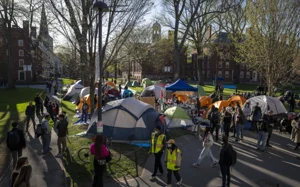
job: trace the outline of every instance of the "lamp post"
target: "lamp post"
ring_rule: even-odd
[[[101,80],[102,74],[102,58],[101,54],[102,50],[102,16],[103,12],[108,11],[108,7],[106,3],[102,1],[96,1],[93,6],[93,8],[99,12],[98,18],[99,17],[98,23],[99,31],[99,40],[98,47],[99,73],[98,92],[98,117],[97,130],[97,134],[99,134],[103,132],[102,113],[102,78]]]

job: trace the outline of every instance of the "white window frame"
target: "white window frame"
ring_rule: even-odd
[[[222,75],[222,71],[219,70],[218,73],[218,77],[222,77],[223,73]]]
[[[222,68],[223,63],[224,62],[220,61],[218,63],[218,68]]]
[[[210,78],[210,71],[207,71],[207,78]]]
[[[225,71],[225,78],[229,78],[229,71]]]
[[[231,63],[227,62],[226,63],[225,67],[228,68],[229,68],[230,64]]]
[[[240,74],[240,78],[244,78],[244,71],[241,71]]]
[[[18,45],[19,47],[23,47],[24,45],[24,40],[20,40],[22,39],[18,40]]]
[[[24,59],[19,59],[19,66],[19,67],[23,67],[24,65]],[[21,63],[22,61],[22,64],[20,64]]]
[[[23,57],[24,55],[24,50],[19,50],[19,56]]]

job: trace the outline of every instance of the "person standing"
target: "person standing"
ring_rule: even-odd
[[[85,99],[82,106],[82,110],[81,121],[84,121],[86,123],[88,118],[89,106],[86,101]]]
[[[232,114],[227,111],[226,111],[224,116],[223,119],[223,126],[224,132],[227,137],[229,137],[230,126],[231,124],[232,118]]]
[[[181,185],[182,183],[182,179],[179,173],[180,168],[182,159],[182,154],[180,150],[176,145],[174,140],[172,139],[170,139],[167,143],[167,152],[165,161],[167,166],[168,173],[167,174],[167,186],[165,187],[171,187],[172,179],[172,173],[173,173],[177,181],[177,185]]]
[[[212,135],[214,130],[215,130],[216,136],[216,141],[218,141],[219,131],[219,130],[220,114],[218,110],[218,108],[216,108],[213,104],[211,110],[208,114],[208,118],[210,121],[211,127],[210,131],[211,129],[211,135]]]
[[[32,121],[34,129],[35,130],[36,123],[35,122],[35,106],[31,104],[33,103],[30,101],[29,104],[26,109],[25,113],[27,117],[26,128],[26,132],[28,132],[29,126],[30,119]]]
[[[50,101],[49,97],[46,95],[44,101],[44,107],[45,107],[47,112],[49,113],[48,110],[48,105]]]
[[[207,156],[211,159],[212,163],[211,167],[213,167],[217,166],[217,162],[212,153],[211,148],[212,147],[214,142],[213,138],[211,134],[210,127],[207,127],[205,130],[203,141],[203,148],[197,160],[193,165],[193,166],[198,168],[203,159]]]
[[[50,146],[51,136],[51,132],[49,124],[50,116],[49,114],[45,114],[45,116],[41,124],[43,130],[42,130],[43,132],[41,136],[42,140],[42,144],[43,148],[42,153],[43,155],[47,155],[50,151],[50,147],[48,146]]]
[[[257,129],[256,129],[258,120],[260,120],[262,116],[262,112],[260,106],[259,108],[259,104],[258,101],[252,110],[251,115],[250,119],[251,117],[252,123],[251,130],[254,131],[258,132],[257,131]]]
[[[266,146],[271,147],[272,147],[270,144],[270,139],[272,135],[273,129],[275,122],[274,115],[273,117],[273,112],[271,109],[269,112],[268,110],[268,115],[266,116],[266,120],[268,124],[268,136],[266,144]]]
[[[266,121],[262,119],[260,119],[257,123],[257,128],[256,128],[258,132],[257,149],[258,150],[262,151],[263,152],[265,151],[266,141],[268,129],[268,126]]]
[[[292,128],[291,135],[291,139],[295,144],[296,142],[296,145],[294,149],[295,150],[297,150],[300,144],[300,134],[299,119],[298,117],[295,117],[291,124]]]
[[[241,108],[239,107],[237,107],[236,110],[235,121],[236,137],[236,141],[238,142],[239,140],[243,140],[243,130],[244,126],[245,116],[243,113]]]
[[[109,155],[109,152],[106,146],[105,145],[104,138],[103,136],[98,134],[95,139],[95,143],[91,144],[90,149],[91,154],[94,155],[94,163],[93,161],[94,169],[94,176],[93,183],[92,187],[102,187],[104,186],[103,182],[103,178],[105,170],[106,164],[106,157],[110,156]]]
[[[65,119],[63,114],[59,114],[58,119],[59,120],[57,124],[57,135],[58,137],[57,142],[59,153],[55,156],[60,157],[61,157],[63,152],[65,152],[66,148],[66,137],[68,133],[68,123]]]
[[[221,148],[220,155],[219,163],[222,176],[222,187],[229,187],[230,185],[230,167],[232,164],[232,157],[231,152],[233,148],[228,142],[228,138],[226,135],[222,137],[223,144]]]
[[[150,153],[153,153],[155,157],[154,171],[151,177],[151,179],[154,179],[156,176],[158,168],[159,169],[160,175],[164,175],[162,174],[164,173],[161,161],[161,158],[163,154],[165,148],[165,144],[166,138],[164,134],[162,133],[161,128],[160,126],[156,126],[155,131],[156,132],[152,133],[150,151]]]
[[[41,98],[39,93],[37,93],[35,98],[34,98],[36,109],[36,115],[39,116],[40,116],[41,113],[43,116],[43,102]]]
[[[26,148],[26,144],[25,137],[23,131],[18,128],[19,127],[19,123],[17,122],[13,122],[12,125],[12,130],[7,133],[7,141],[6,139],[7,146],[11,153],[13,162],[13,168],[15,168],[17,161],[18,158],[22,156],[22,150]]]

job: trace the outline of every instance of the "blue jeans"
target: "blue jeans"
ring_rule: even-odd
[[[43,153],[46,153],[50,151],[50,149],[49,148],[51,139],[50,135],[46,134],[45,134],[41,136],[42,139]]]
[[[238,124],[235,125],[236,133],[236,139],[239,140],[241,134],[241,138],[243,138],[243,133],[241,129],[242,129],[242,125],[238,123]]]
[[[268,134],[267,132],[259,131],[258,134],[257,149],[265,150],[266,143],[266,139]]]
[[[229,187],[230,185],[230,166],[222,164],[220,164],[220,168],[222,176],[222,187],[227,187],[225,186]]]
[[[88,115],[87,113],[82,113],[81,120],[82,122],[83,120],[86,124],[87,121]]]
[[[207,147],[203,147],[203,148],[199,156],[199,157],[196,162],[198,164],[200,164],[204,158],[208,155],[208,156],[213,163],[213,164],[216,163],[216,160],[213,155],[211,149]]]

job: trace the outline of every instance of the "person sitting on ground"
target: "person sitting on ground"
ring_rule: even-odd
[[[28,158],[26,157],[20,157],[18,160],[16,168],[14,169],[12,174],[10,187],[30,187],[30,176],[31,178],[32,168],[30,164],[29,166]]]

